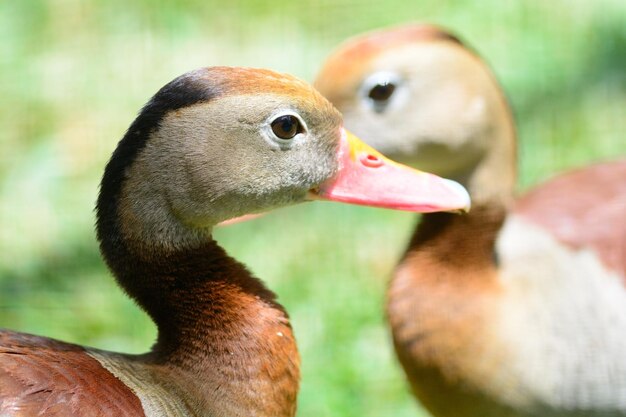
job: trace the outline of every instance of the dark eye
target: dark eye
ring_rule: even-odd
[[[385,82],[377,84],[372,88],[371,88],[368,94],[368,97],[373,100],[377,104],[382,104],[390,98],[394,92],[396,87],[395,83],[388,82]]]
[[[299,120],[295,116],[291,115],[284,115],[277,118],[271,123],[271,127],[273,132],[278,138],[288,140],[294,138],[298,133],[302,133],[304,130]]]

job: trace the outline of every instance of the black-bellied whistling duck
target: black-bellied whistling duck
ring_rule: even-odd
[[[516,136],[509,106],[490,70],[454,36],[436,27],[415,25],[367,34],[349,41],[329,57],[314,84],[343,114],[346,126],[387,155],[461,181],[469,190],[474,205],[469,215],[424,214],[393,277],[388,292],[387,312],[396,351],[417,398],[436,417],[580,416],[626,416],[626,160],[596,165],[555,178],[515,201],[513,197],[516,174]]]
[[[299,379],[299,357],[287,314],[271,292],[242,265],[227,255],[211,237],[212,226],[225,219],[311,199],[325,199],[418,211],[461,209],[468,205],[468,194],[458,184],[393,163],[342,129],[340,113],[311,87],[293,77],[264,70],[218,67],[185,73],[162,88],[145,106],[118,145],[104,172],[97,204],[97,233],[103,256],[121,286],[149,314],[158,327],[158,338],[150,353],[135,356],[92,349],[50,339],[9,331],[0,331],[0,416],[46,417],[97,416],[225,416],[294,416]]]

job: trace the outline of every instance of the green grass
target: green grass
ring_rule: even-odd
[[[0,2],[0,91],[3,102],[0,120],[0,326],[114,350],[138,352],[148,349],[154,338],[154,327],[115,285],[99,258],[93,231],[93,206],[103,165],[141,105],[163,84],[186,70],[205,65],[243,65],[278,69],[311,80],[325,55],[346,37],[374,28],[411,21],[431,21],[453,28],[490,62],[513,103],[520,132],[521,188],[527,187],[565,168],[626,153],[626,6],[622,0],[583,1],[573,0],[505,2],[499,0],[349,1],[280,2],[240,0],[227,6],[218,1],[23,0]],[[291,315],[304,363],[299,416],[422,416],[408,392],[392,353],[382,313],[386,281],[416,219],[409,214],[329,204],[313,203],[281,210],[255,222],[216,231],[217,239],[275,290]]]

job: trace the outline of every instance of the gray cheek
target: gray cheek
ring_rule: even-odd
[[[322,183],[335,176],[339,168],[339,163],[337,155],[337,150],[335,144],[321,143],[315,143],[302,152],[300,161],[302,180],[305,185],[310,189],[316,187]]]

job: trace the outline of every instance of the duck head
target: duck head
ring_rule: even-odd
[[[341,115],[331,104],[309,85],[293,77],[266,70],[222,67],[201,69],[182,75],[165,86],[146,104],[118,146],[105,171],[98,203],[98,229],[101,242],[113,240],[106,235],[119,234],[132,245],[161,244],[177,247],[205,239],[215,224],[234,217],[313,199],[324,199],[417,211],[452,210],[465,209],[469,204],[468,194],[456,183],[396,164],[360,141],[343,128]]]
[[[351,39],[337,49],[323,65],[314,84],[343,114],[346,126],[368,143],[398,161],[459,181],[468,188],[474,201],[495,198],[508,199],[515,182],[515,133],[509,107],[495,78],[483,62],[454,36],[437,27],[428,25],[410,25],[370,33]]]

